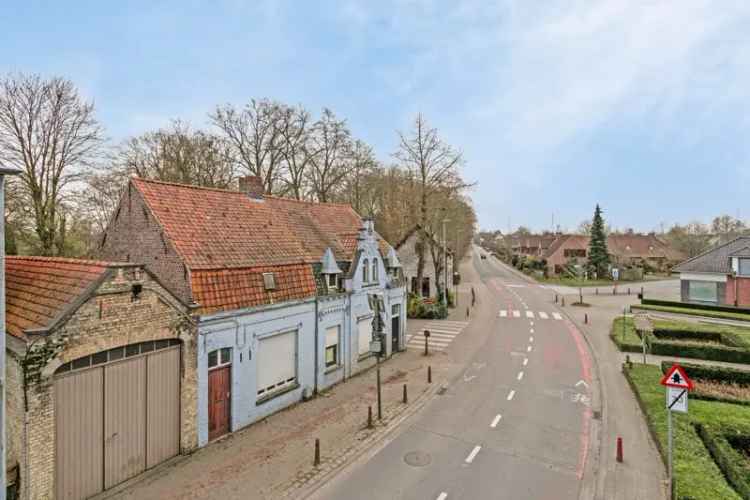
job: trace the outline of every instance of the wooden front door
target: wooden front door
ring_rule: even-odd
[[[208,394],[209,436],[209,440],[216,439],[229,431],[231,390],[231,365],[214,368],[209,371],[208,390]]]

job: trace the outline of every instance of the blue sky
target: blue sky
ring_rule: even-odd
[[[256,96],[303,104],[314,112],[326,105],[347,120],[354,134],[372,144],[382,160],[388,161],[396,143],[396,129],[407,129],[418,110],[466,157],[465,177],[477,183],[471,194],[482,228],[501,228],[522,224],[537,229],[550,228],[552,215],[563,228],[574,229],[601,202],[610,225],[648,230],[677,221],[704,220],[722,212],[750,219],[750,9],[749,1],[652,0],[449,2],[430,1],[236,2],[3,2],[0,6],[0,72],[19,71],[64,76],[74,81],[86,97],[96,100],[97,114],[113,141],[166,125],[172,117],[184,119],[196,126],[206,125],[206,113],[219,103],[241,104]]]

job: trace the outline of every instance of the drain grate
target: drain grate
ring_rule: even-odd
[[[427,453],[420,451],[413,451],[405,454],[404,459],[405,463],[411,466],[418,467],[423,467],[429,465],[431,462],[431,456]]]

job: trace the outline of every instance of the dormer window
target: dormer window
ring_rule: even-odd
[[[373,259],[372,266],[372,278],[373,282],[379,282],[379,274],[378,261],[377,259]]]
[[[327,276],[328,280],[327,284],[329,290],[336,290],[339,288],[338,285],[338,275],[336,274],[328,274]]]
[[[365,283],[369,283],[369,261],[368,259],[364,259],[362,270],[362,282]]]
[[[339,290],[339,276],[342,272],[337,263],[331,249],[327,248],[321,260],[321,276],[325,285],[328,290]]]

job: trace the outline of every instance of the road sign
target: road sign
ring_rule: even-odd
[[[689,390],[693,390],[693,384],[682,367],[675,363],[664,376],[661,380],[660,383],[665,386],[685,389]]]
[[[667,387],[666,396],[666,406],[668,410],[683,413],[688,413],[688,390],[684,388],[671,387]]]

